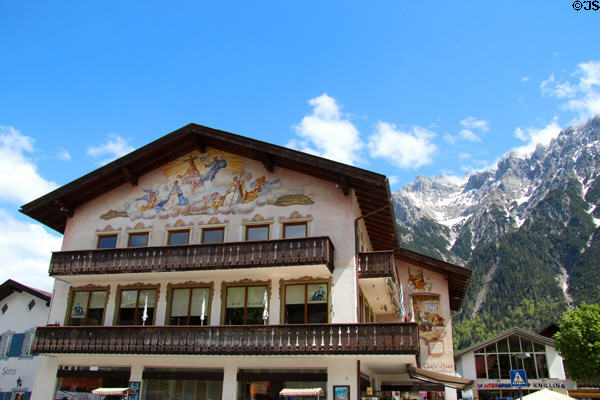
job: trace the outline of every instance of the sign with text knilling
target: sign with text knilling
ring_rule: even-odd
[[[526,388],[531,389],[540,389],[544,388],[553,389],[566,389],[570,390],[576,388],[575,382],[571,380],[563,380],[547,378],[545,379],[529,379]],[[475,385],[478,390],[493,390],[514,388],[509,379],[499,380],[477,379]]]

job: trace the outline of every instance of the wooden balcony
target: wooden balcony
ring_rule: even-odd
[[[374,323],[372,324],[329,324],[295,325],[237,326],[130,326],[66,327],[50,326],[37,328],[33,349],[33,353],[44,354],[65,353],[134,354],[242,355],[355,354],[418,354],[419,350],[418,326],[414,323]]]
[[[312,265],[324,264],[332,272],[334,268],[334,247],[329,237],[309,237],[304,238],[246,242],[149,247],[103,249],[53,252],[49,272],[51,276],[87,274],[137,273],[148,272],[171,271],[209,270],[279,266]]]
[[[359,278],[383,278],[388,277],[393,279],[397,283],[398,281],[394,258],[394,251],[378,251],[376,252],[363,252],[359,253]]]

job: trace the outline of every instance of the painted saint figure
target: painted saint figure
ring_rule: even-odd
[[[161,210],[167,210],[177,205],[181,206],[189,204],[189,200],[184,196],[178,181],[179,180],[175,180],[167,198],[156,205],[156,209]]]
[[[201,176],[202,181],[213,181],[218,171],[227,167],[227,161],[223,158],[219,158],[218,156],[214,156],[213,161],[207,163],[203,166],[210,169],[205,175]]]

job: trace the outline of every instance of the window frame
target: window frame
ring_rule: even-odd
[[[148,247],[150,243],[150,231],[148,230],[137,230],[135,231],[128,231],[127,234],[127,248],[139,248]],[[148,235],[147,236],[147,238],[146,245],[142,246],[131,246],[131,237],[134,236],[139,236],[144,234]]]
[[[152,321],[148,322],[147,320],[145,325],[150,326],[155,325],[156,321],[157,312],[160,293],[160,284],[151,284],[147,285],[141,284],[139,285],[118,286],[117,296],[115,303],[115,310],[113,320],[113,326],[131,326],[129,325],[122,325],[118,323],[121,315],[121,311],[122,291],[128,291],[137,290],[138,292],[136,299],[136,306],[133,319],[135,322],[137,319],[137,313],[140,308],[143,309],[143,304],[141,308],[139,303],[140,297],[140,292],[144,290],[156,290],[154,312],[152,317]],[[133,326],[142,326],[140,325],[134,324]]]
[[[9,354],[13,336],[15,334],[11,333],[6,333],[1,335],[0,342],[0,357],[8,357],[8,353]]]
[[[213,290],[213,283],[197,282],[191,282],[189,283],[168,285],[167,302],[167,307],[164,324],[167,326],[177,326],[170,324],[173,296],[174,290],[181,289],[189,289],[191,294],[192,289],[206,289],[208,293],[206,308],[206,313],[204,323],[201,325],[205,326],[210,325]],[[189,326],[191,306],[191,296],[188,297],[188,310],[187,321]]]
[[[119,247],[120,231],[105,231],[101,232],[96,233],[94,250],[95,249],[108,249],[117,248]],[[116,237],[115,247],[99,247],[101,238],[103,238],[104,237]]]
[[[106,311],[110,292],[110,286],[90,286],[86,287],[71,287],[69,291],[69,298],[67,310],[64,323],[65,326],[71,326],[70,322],[71,320],[71,313],[76,292],[89,292],[88,297],[86,311],[85,321],[86,323],[79,326],[87,326],[88,314],[89,306],[91,299],[91,292],[98,291],[103,291],[106,293],[102,316],[100,324],[95,326],[103,326],[105,322]]]
[[[183,246],[191,244],[192,240],[192,229],[188,227],[176,227],[178,228],[168,229],[166,231],[166,238],[165,245],[168,246]],[[171,236],[174,233],[180,233],[182,232],[187,232],[188,234],[188,238],[187,243],[181,244],[170,244]]]
[[[304,218],[286,218],[278,220],[280,232],[279,236],[281,239],[285,239],[285,225],[295,225],[306,224],[306,237],[311,237],[311,227],[313,219],[311,216],[308,216]],[[297,216],[301,217],[300,215]]]
[[[35,330],[31,330],[33,331],[25,332],[24,335],[24,340],[21,349],[21,356],[32,356],[32,352],[31,351],[35,335]]]
[[[224,225],[220,225],[218,226],[209,226],[201,227],[200,230],[200,244],[214,244],[225,243],[226,226]],[[205,239],[205,231],[218,231],[218,230],[222,231],[223,234],[222,241],[218,242],[214,242],[206,243],[204,239]]]
[[[306,238],[310,236],[309,229],[309,222],[307,221],[295,221],[293,222],[282,222],[281,225],[281,238],[284,239],[293,239]],[[305,227],[305,236],[295,237],[286,237],[286,228],[289,226],[299,226],[302,225]]]
[[[322,279],[318,280],[298,280],[284,281],[282,284],[281,305],[280,320],[282,325],[303,325],[320,324],[318,323],[307,323],[308,317],[308,285],[315,284],[327,284],[327,322],[321,322],[324,323],[331,323],[331,316],[330,312],[331,308],[331,281],[326,279]],[[291,285],[305,285],[304,314],[304,324],[288,324],[285,318],[286,294],[287,286]]]
[[[271,311],[271,288],[270,282],[266,281],[262,281],[260,282],[230,283],[223,283],[222,287],[221,318],[221,325],[227,325],[226,317],[227,303],[227,297],[228,289],[234,287],[245,287],[244,312],[244,323],[240,325],[249,326],[256,326],[260,324],[247,324],[247,319],[248,287],[265,287],[267,291],[267,311],[269,315],[267,322],[270,320]]]
[[[262,222],[254,223],[249,223],[243,224],[244,230],[243,238],[245,242],[256,242],[260,241],[271,240],[272,230],[272,223],[261,221]],[[266,227],[267,229],[267,238],[265,239],[253,240],[249,240],[248,237],[248,230],[254,228],[263,228]]]

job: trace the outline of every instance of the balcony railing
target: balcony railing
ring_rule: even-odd
[[[250,355],[254,354],[269,355],[310,354],[419,354],[418,326],[414,323],[392,323],[374,324],[333,324],[242,326],[139,326],[61,327],[50,326],[37,328],[33,349],[33,353],[79,353],[166,354],[228,355]]]
[[[394,251],[379,251],[377,252],[363,252],[359,253],[359,278],[376,278],[389,277],[398,282],[394,258]]]
[[[50,275],[100,274],[142,272],[168,271],[208,270],[256,267],[324,264],[332,272],[334,267],[334,247],[329,237],[310,237],[304,238],[245,242],[172,246],[103,249],[54,252],[50,263]]]

